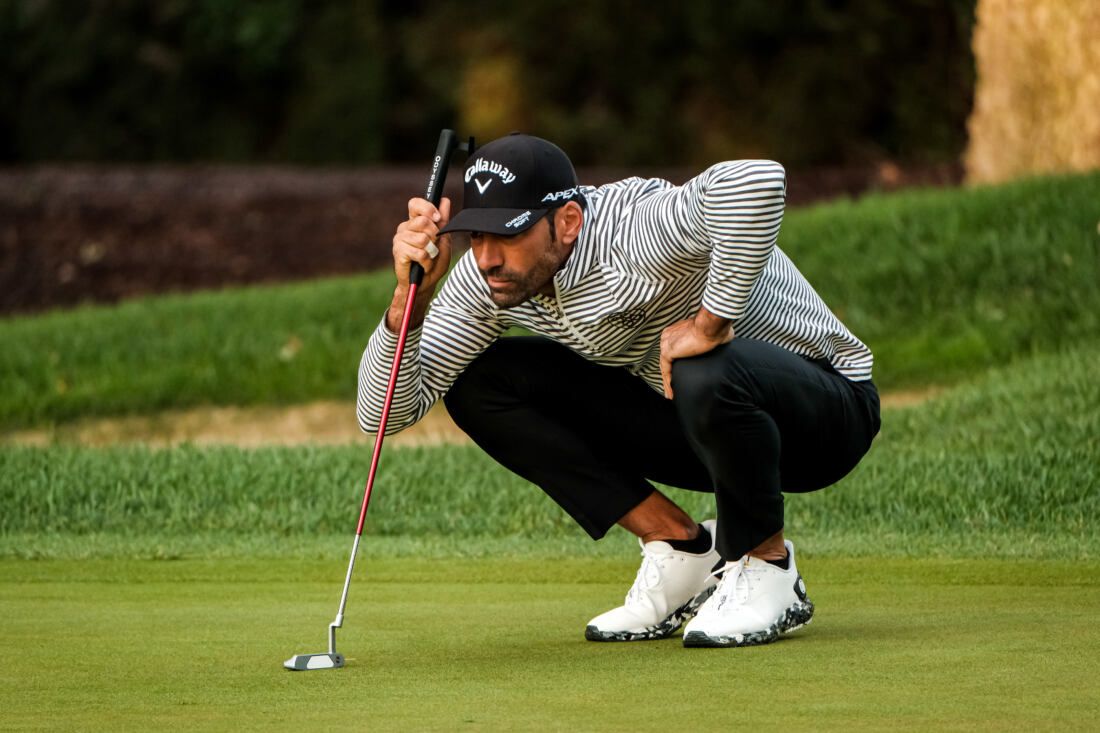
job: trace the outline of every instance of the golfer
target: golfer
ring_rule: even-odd
[[[878,393],[871,380],[872,354],[833,314],[776,243],[785,205],[785,171],[775,162],[753,159],[715,164],[680,187],[660,179],[630,178],[596,188],[580,185],[564,151],[537,137],[515,134],[488,143],[471,154],[464,175],[464,208],[454,217],[447,198],[438,207],[414,198],[392,242],[397,285],[388,314],[369,340],[360,366],[357,411],[363,431],[377,431],[414,261],[424,268],[387,429],[393,433],[413,424],[442,396],[455,423],[500,464],[540,487],[596,540],[617,523],[640,538],[643,561],[623,604],[590,620],[584,635],[595,642],[667,638],[684,624],[684,646],[724,647],[766,643],[810,621],[813,612],[790,541],[784,538],[783,493],[821,490],[845,476],[867,452],[880,426]],[[698,522],[653,487],[650,481],[715,494],[717,519]],[[471,245],[437,295],[434,290],[451,263],[450,232],[469,232]],[[534,336],[501,338],[511,326],[521,326]]]

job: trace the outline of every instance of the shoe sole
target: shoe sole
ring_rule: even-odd
[[[688,620],[693,617],[701,605],[711,596],[717,585],[708,588],[679,608],[658,624],[639,631],[604,631],[593,625],[587,625],[585,632],[585,640],[601,642],[618,642],[656,640],[667,638],[673,634]]]
[[[776,622],[762,631],[726,636],[713,636],[701,631],[692,631],[685,634],[683,641],[684,647],[705,648],[722,648],[760,645],[774,642],[783,634],[792,632],[810,623],[814,612],[814,604],[809,599],[797,602],[784,611]]]

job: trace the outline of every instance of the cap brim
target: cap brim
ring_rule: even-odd
[[[546,216],[548,209],[477,208],[466,208],[453,217],[447,225],[441,229],[440,233],[460,231],[470,232],[474,231],[506,236],[522,233]]]

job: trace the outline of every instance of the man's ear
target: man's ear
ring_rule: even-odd
[[[583,223],[583,210],[577,202],[571,201],[563,205],[556,213],[555,227],[560,234],[561,239],[565,244],[573,244],[578,237]]]

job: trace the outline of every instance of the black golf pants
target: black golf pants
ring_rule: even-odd
[[[673,400],[669,400],[623,368],[596,365],[554,341],[540,337],[511,337],[498,340],[464,370],[444,399],[456,424],[499,463],[543,489],[596,540],[653,491],[650,480],[685,489],[713,492],[716,496],[719,552],[726,560],[735,560],[783,528],[783,492],[807,492],[827,487],[845,476],[866,453],[880,426],[878,393],[872,382],[851,382],[824,361],[811,361],[763,341],[738,338],[706,354],[673,362]]]

